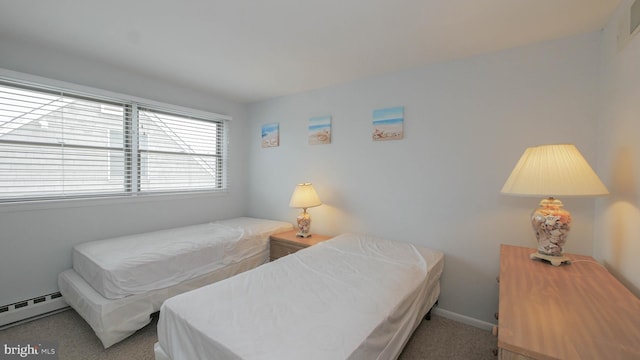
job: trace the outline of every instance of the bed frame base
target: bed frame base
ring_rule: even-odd
[[[431,320],[431,313],[434,307],[436,307],[438,304],[438,300],[436,300],[436,302],[434,304],[429,310],[425,316],[426,321],[427,320]]]

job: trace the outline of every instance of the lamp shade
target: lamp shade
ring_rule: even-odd
[[[319,198],[317,193],[313,187],[311,183],[304,183],[296,185],[292,195],[289,206],[293,208],[304,208],[304,209],[318,206],[322,204]]]
[[[560,144],[558,145],[545,145],[527,148],[506,181],[501,191],[503,194],[546,197],[551,196],[593,196],[606,195],[610,193],[593,170],[575,146],[571,144]]]

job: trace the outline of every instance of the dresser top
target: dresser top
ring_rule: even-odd
[[[640,359],[640,300],[627,289],[601,265],[591,257],[579,255],[565,254],[572,260],[571,264],[557,267],[538,260],[531,260],[529,256],[535,249],[501,244],[500,253],[500,268],[499,347],[537,359]]]
[[[286,232],[274,234],[271,235],[270,238],[275,240],[294,245],[299,246],[307,247],[332,238],[329,236],[322,235],[316,234],[311,234],[311,236],[306,238],[298,237],[296,235],[298,230],[292,230]]]

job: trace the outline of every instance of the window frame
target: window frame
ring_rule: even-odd
[[[110,199],[138,199],[142,197],[158,199],[168,196],[173,197],[184,197],[199,196],[203,194],[227,194],[229,187],[229,149],[228,132],[232,118],[226,115],[179,106],[79,85],[6,70],[0,68],[0,83],[6,86],[32,89],[36,91],[51,92],[61,92],[73,97],[82,98],[107,104],[114,103],[123,103],[130,107],[130,120],[123,118],[123,147],[130,147],[129,151],[124,152],[125,164],[129,161],[132,170],[129,177],[124,180],[124,190],[120,193],[108,194],[102,193],[71,195],[5,198],[0,198],[0,209],[6,205],[25,204],[53,203],[83,200],[87,201]],[[219,169],[222,173],[216,179],[215,188],[181,189],[175,189],[163,191],[140,191],[139,179],[141,170],[139,161],[141,152],[138,147],[137,114],[138,107],[157,110],[177,116],[193,118],[199,120],[214,122],[221,133],[218,138],[216,155],[222,160]],[[123,171],[127,174],[126,168],[123,164]]]

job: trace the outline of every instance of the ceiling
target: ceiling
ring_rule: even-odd
[[[447,61],[601,29],[620,2],[616,0],[271,0],[55,0],[0,0],[0,37],[55,47],[70,54],[102,62],[112,66],[245,103],[276,97],[437,62]]]

